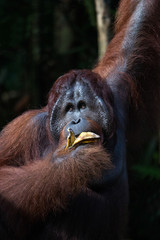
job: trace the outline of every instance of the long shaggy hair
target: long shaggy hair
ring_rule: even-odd
[[[112,165],[109,156],[101,145],[96,145],[84,147],[80,146],[76,149],[68,151],[56,151],[56,153],[50,153],[45,159],[37,160],[20,167],[15,167],[5,166],[0,169],[0,195],[2,196],[15,206],[26,214],[34,217],[39,216],[43,217],[47,214],[49,210],[57,211],[66,207],[66,205],[71,197],[73,198],[80,192],[88,190],[88,184],[95,180],[100,178],[102,173],[102,169],[111,169]]]

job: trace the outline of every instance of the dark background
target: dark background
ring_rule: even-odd
[[[72,69],[92,68],[96,64],[98,56],[97,41],[97,33],[95,5],[93,0],[0,0],[0,129],[15,117],[28,109],[40,108],[47,103],[47,95],[54,81],[60,76]],[[130,196],[128,238],[135,240],[160,240],[160,165],[158,149],[158,139],[156,136],[148,144],[143,155],[140,159],[136,159],[131,167],[129,163],[129,174]],[[106,0],[110,11],[111,23],[109,33],[110,40],[113,34],[113,25],[115,13],[118,4],[118,0]]]

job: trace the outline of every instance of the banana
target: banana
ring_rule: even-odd
[[[96,142],[98,141],[99,138],[100,140],[100,136],[92,132],[83,132],[76,138],[74,133],[72,129],[70,128],[66,130],[70,133],[69,134],[67,138],[67,144],[65,149],[71,148],[81,144],[84,144]]]

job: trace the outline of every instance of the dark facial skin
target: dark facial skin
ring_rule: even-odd
[[[50,121],[50,127],[52,134],[53,138],[58,141],[61,132],[64,127],[65,137],[67,137],[68,133],[67,128],[71,128],[74,132],[77,137],[81,132],[86,132],[91,131],[99,134],[102,132],[107,135],[108,130],[109,126],[109,111],[103,100],[95,94],[91,88],[87,85],[77,80],[74,85],[67,90],[56,102],[52,110]],[[98,128],[95,126],[99,126]]]

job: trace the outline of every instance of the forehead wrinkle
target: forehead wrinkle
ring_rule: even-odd
[[[64,97],[68,99],[73,99],[74,97],[74,93],[73,88],[71,88],[67,90]]]
[[[84,91],[85,85],[81,83],[78,81],[77,81],[74,87],[74,96],[75,98],[79,98],[83,96],[84,95]]]

